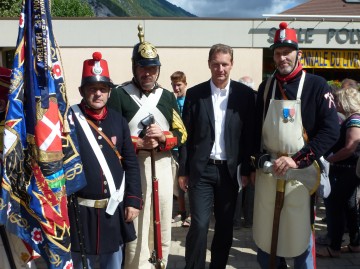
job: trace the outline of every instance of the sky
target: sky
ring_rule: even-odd
[[[262,14],[277,14],[308,1],[309,0],[166,0],[169,2],[199,17],[233,18],[262,18]]]

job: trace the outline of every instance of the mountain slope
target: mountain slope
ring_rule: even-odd
[[[98,17],[109,16],[132,17],[197,17],[183,9],[172,4],[165,0],[88,0],[89,3],[93,8],[95,12]]]

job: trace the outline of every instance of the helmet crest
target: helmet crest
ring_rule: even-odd
[[[144,36],[143,27],[140,25],[138,25],[138,34],[139,40],[140,42],[134,46],[132,58],[133,68],[137,65],[144,66],[161,66],[161,64],[159,60],[159,56],[157,52],[157,50],[154,45],[151,44],[151,43],[144,40]]]

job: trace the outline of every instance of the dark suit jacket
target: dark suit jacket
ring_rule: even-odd
[[[209,158],[215,139],[215,124],[211,93],[210,80],[190,88],[187,92],[182,116],[188,134],[187,143],[181,148],[179,176],[190,176],[189,185],[195,185],[205,168]],[[250,172],[250,155],[252,150],[254,133],[255,97],[254,91],[250,88],[238,82],[231,81],[230,85],[228,103],[226,112],[225,127],[225,143],[227,158],[227,165],[231,176],[236,182],[237,168],[238,164],[242,164],[241,173],[247,176]]]

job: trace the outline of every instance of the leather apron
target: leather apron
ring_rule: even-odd
[[[296,100],[275,100],[276,81],[275,80],[269,106],[263,125],[262,138],[263,147],[266,151],[271,154],[273,161],[282,155],[286,155],[290,156],[297,152],[304,146],[303,131],[301,112],[301,101],[300,99],[305,77],[305,72],[303,72],[299,85]],[[294,180],[286,181],[284,203],[281,213],[279,228],[279,234],[277,250],[277,256],[288,257],[294,257],[298,256],[304,252],[308,246],[311,233],[310,210],[310,202],[309,191],[301,182]],[[271,244],[277,180],[270,174],[265,174],[262,169],[258,169],[256,173],[254,215],[253,234],[254,240],[258,247],[264,251],[270,254]]]

